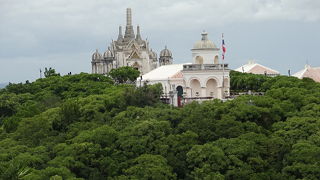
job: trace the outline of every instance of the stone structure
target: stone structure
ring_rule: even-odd
[[[139,70],[142,75],[158,67],[159,63],[157,58],[157,54],[149,47],[149,42],[142,39],[139,26],[137,26],[136,35],[132,24],[132,16],[131,9],[127,7],[126,18],[126,26],[124,35],[123,35],[121,25],[119,28],[119,32],[117,40],[112,42],[110,46],[106,51],[103,56],[97,51],[92,55],[92,73],[104,74],[108,73],[111,69],[126,66],[131,66]],[[171,53],[165,53],[165,56],[160,57],[162,63],[164,59],[169,61],[169,63],[172,63],[172,54],[166,47],[165,50]]]
[[[201,40],[194,44],[192,51],[192,63],[186,64],[178,64],[164,65],[148,73],[137,79],[137,86],[145,83],[152,84],[161,83],[164,91],[164,98],[169,100],[173,105],[178,106],[191,101],[202,101],[216,98],[219,99],[224,99],[228,97],[230,92],[230,81],[228,64],[223,64],[219,63],[219,56],[220,50],[213,42],[208,39],[208,34],[203,31]]]
[[[161,66],[165,65],[169,65],[173,63],[172,54],[170,50],[166,48],[168,47],[166,46],[165,45],[165,49],[164,49],[160,52],[159,65]]]

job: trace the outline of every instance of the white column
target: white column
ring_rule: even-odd
[[[201,95],[198,97],[206,97],[206,87],[201,87]]]

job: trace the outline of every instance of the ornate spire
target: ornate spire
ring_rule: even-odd
[[[138,24],[137,29],[136,39],[138,42],[142,41],[141,35],[140,32],[140,28]]]
[[[123,40],[122,29],[121,25],[120,27],[119,25],[119,33],[117,41],[120,42]]]
[[[130,26],[132,25],[132,17],[131,8],[127,8],[126,10],[127,24],[125,25]]]
[[[127,8],[127,15],[126,13],[127,21],[126,28],[124,38],[126,40],[130,40],[135,38],[134,32],[132,24],[132,17],[131,8]]]

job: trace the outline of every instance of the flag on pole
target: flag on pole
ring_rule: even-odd
[[[226,59],[225,58],[226,48],[224,40],[224,34],[222,34],[222,60]]]

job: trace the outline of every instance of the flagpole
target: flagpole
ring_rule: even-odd
[[[225,69],[224,60],[224,41],[223,43],[224,39],[224,36],[222,32],[222,55],[223,53],[222,58],[222,62],[223,70],[223,74],[222,79],[223,77],[222,82],[222,92],[223,90],[222,95],[223,100],[225,98],[225,94],[224,79],[224,73]]]

